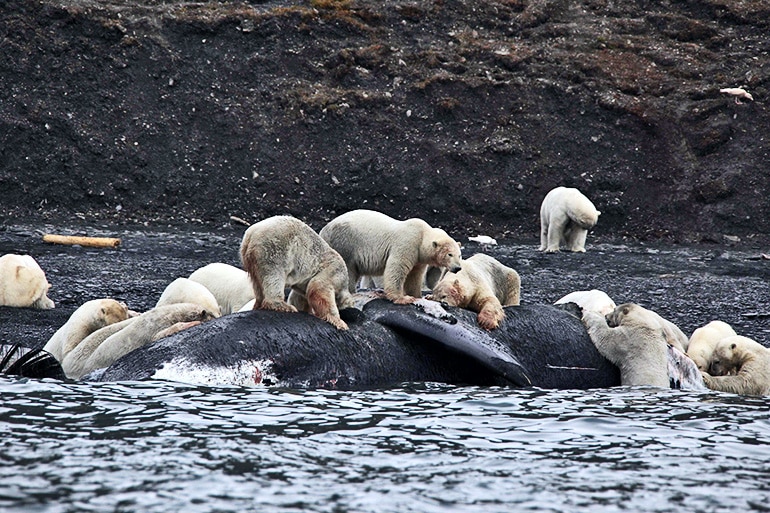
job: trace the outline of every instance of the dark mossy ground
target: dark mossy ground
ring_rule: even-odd
[[[725,243],[725,235],[739,237],[742,243],[764,243],[770,230],[770,135],[770,118],[766,104],[770,82],[770,2],[766,0],[692,0],[687,2],[526,0],[414,1],[346,0],[181,2],[158,0],[7,0],[0,7],[0,223],[124,224],[222,226],[234,215],[250,221],[289,212],[319,229],[335,215],[356,208],[374,208],[400,218],[419,216],[461,238],[479,233],[513,240],[537,235],[539,205],[545,193],[555,185],[577,186],[603,211],[595,237]],[[756,100],[738,105],[719,88],[744,86]]]

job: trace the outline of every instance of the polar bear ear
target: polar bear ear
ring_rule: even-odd
[[[601,215],[601,211],[596,210],[598,211],[596,213],[597,217]]]

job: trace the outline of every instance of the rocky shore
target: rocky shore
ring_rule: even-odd
[[[546,191],[557,185],[578,187],[603,211],[594,238],[766,244],[770,230],[770,135],[770,117],[765,101],[770,83],[770,2],[763,0],[696,0],[687,2],[526,0],[414,1],[345,0],[184,2],[165,0],[9,0],[0,5],[0,224],[14,224],[223,226],[234,216],[250,221],[288,212],[319,228],[336,215],[355,208],[373,208],[400,218],[418,216],[461,237],[483,233],[502,239],[534,238],[538,231],[538,208]],[[742,86],[754,100],[739,102],[719,89]]]

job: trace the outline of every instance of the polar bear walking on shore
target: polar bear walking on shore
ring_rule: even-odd
[[[540,251],[550,252],[558,252],[564,244],[571,252],[585,252],[585,244],[588,231],[596,225],[600,214],[591,201],[576,188],[557,187],[551,190],[545,197],[541,205],[540,216],[541,222]]]
[[[353,306],[353,299],[348,289],[348,273],[342,257],[305,223],[290,216],[275,216],[259,222],[248,228],[244,234],[240,250],[242,263],[252,282],[255,300],[254,309],[263,309],[296,313],[298,304],[339,329],[348,329],[347,324],[340,318],[339,309]],[[292,304],[287,303],[284,298],[285,286],[292,289]]]
[[[377,211],[365,210],[355,210],[346,213],[329,222],[318,234],[341,255],[347,267],[349,288],[351,293],[355,292],[355,287],[362,276],[381,276],[386,297],[397,304],[409,304],[422,296],[422,288],[428,266],[432,266],[456,272],[461,269],[461,250],[459,244],[443,230],[432,227],[422,219],[414,218],[403,221],[397,220]]]

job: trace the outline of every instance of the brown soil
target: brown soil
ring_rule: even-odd
[[[64,223],[70,225],[156,225],[222,227],[235,215],[251,222],[274,214],[294,214],[318,229],[333,216],[355,208],[374,208],[400,218],[419,216],[461,238],[479,233],[515,240],[533,239],[538,231],[538,209],[545,192],[557,185],[576,186],[586,193],[603,213],[593,237],[724,243],[728,238],[764,245],[770,232],[770,172],[770,116],[765,102],[770,84],[770,2],[766,0],[694,0],[686,2],[526,0],[417,1],[347,0],[181,2],[158,0],[6,0],[0,10],[0,224]],[[720,87],[746,87],[755,101],[738,104],[719,91]]]

